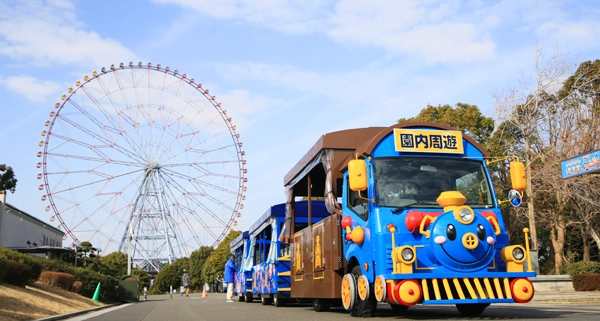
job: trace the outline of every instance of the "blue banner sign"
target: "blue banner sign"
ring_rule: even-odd
[[[585,174],[600,171],[600,150],[596,150],[561,162],[561,170],[563,179]]]

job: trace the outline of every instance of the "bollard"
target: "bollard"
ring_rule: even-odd
[[[170,294],[170,299],[172,299],[172,298],[173,294],[172,296],[173,292],[172,286],[170,286],[170,292],[169,290]]]
[[[144,301],[148,300],[147,299],[147,287],[144,287],[143,291],[144,289]]]

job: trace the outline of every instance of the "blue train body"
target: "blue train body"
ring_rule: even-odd
[[[274,301],[276,306],[281,306],[290,296],[291,289],[290,274],[290,261],[289,244],[278,241],[285,216],[285,204],[278,204],[270,207],[246,232],[244,232],[229,244],[233,254],[236,253],[236,262],[238,266],[238,273],[236,277],[234,292],[238,295],[239,300],[249,302],[260,299],[263,304],[270,304]],[[297,218],[295,224],[296,229],[301,229],[308,226],[308,201],[301,201],[296,203]],[[312,201],[311,222],[317,222],[330,215],[325,206],[324,201]]]
[[[250,245],[249,235],[248,231],[244,231],[230,243],[230,247],[231,253],[235,254],[235,263],[238,269],[238,273],[236,273],[235,277],[233,293],[238,296],[238,300],[243,300],[245,294],[247,290],[252,288],[247,288],[245,282],[246,278],[251,277],[252,273],[251,267],[245,267],[245,259],[248,255],[249,243]]]

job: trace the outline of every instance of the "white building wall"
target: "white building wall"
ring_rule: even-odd
[[[0,202],[0,246],[8,248],[21,248],[26,247],[27,240],[40,246],[49,246],[62,247],[63,237],[64,233],[50,225],[16,209],[4,203]]]

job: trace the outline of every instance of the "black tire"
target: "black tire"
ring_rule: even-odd
[[[333,307],[338,308],[343,306],[343,304],[341,299],[334,299],[330,300],[330,306]]]
[[[253,298],[252,294],[247,294],[245,297],[245,302],[247,303],[251,303],[253,302]]]
[[[350,312],[351,316],[356,317],[374,317],[376,310],[377,306],[377,302],[375,298],[373,289],[371,287],[370,295],[368,299],[364,301],[359,298],[358,294],[356,299],[357,301],[354,307]],[[352,267],[351,273],[357,278],[362,275],[362,271],[359,265]]]
[[[484,312],[484,310],[491,304],[487,303],[489,304],[456,304],[456,306],[461,315],[466,316],[478,316]]]
[[[272,299],[271,298],[261,297],[261,304],[264,305],[270,305],[272,303]]]
[[[324,312],[329,311],[330,307],[330,300],[326,299],[313,299],[312,305],[314,310],[317,312]]]
[[[245,297],[243,295],[239,294],[238,295],[238,302],[243,302],[245,301]]]
[[[276,295],[273,299],[274,306],[277,307],[284,307],[286,305],[287,301],[287,300],[279,298],[276,297]]]
[[[390,304],[390,305],[392,309],[395,313],[402,313],[406,312],[409,308],[409,306],[400,305],[396,304]]]

